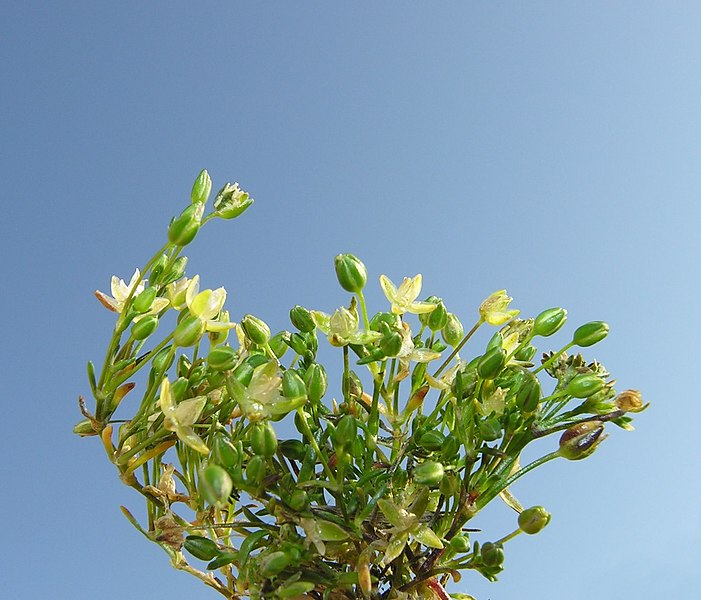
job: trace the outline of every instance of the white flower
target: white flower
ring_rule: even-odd
[[[111,288],[112,298],[99,290],[95,290],[95,295],[104,306],[113,312],[122,313],[130,296],[133,299],[141,293],[146,287],[147,279],[140,280],[141,276],[139,269],[137,268],[128,284],[114,274],[111,279]],[[148,311],[135,317],[134,322],[148,315],[156,314],[165,308],[169,303],[168,299],[160,297],[156,297]]]
[[[380,284],[385,295],[391,304],[393,313],[398,314],[403,314],[407,312],[415,314],[428,313],[435,309],[436,305],[428,302],[416,302],[416,298],[420,295],[422,284],[422,274],[418,274],[412,278],[405,277],[398,289],[386,275],[380,275]]]
[[[226,299],[226,290],[222,287],[215,290],[207,289],[199,293],[199,275],[195,275],[188,284],[185,296],[185,302],[191,314],[201,320],[205,325],[206,331],[221,332],[233,328],[235,325],[225,320],[220,320],[215,318],[220,314]]]
[[[416,348],[412,337],[410,327],[405,321],[402,325],[402,347],[397,357],[400,363],[400,369],[394,379],[395,382],[402,380],[410,374],[409,363],[412,361],[420,363],[427,363],[440,358],[441,354],[433,350],[426,348]]]
[[[208,398],[200,396],[182,401],[176,404],[171,391],[170,383],[167,377],[162,380],[159,402],[160,407],[164,415],[164,429],[175,432],[179,439],[195,450],[203,454],[208,454],[209,450],[204,441],[195,433],[193,426],[199,418]]]

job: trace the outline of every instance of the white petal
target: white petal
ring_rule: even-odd
[[[180,426],[186,427],[191,426],[198,420],[206,403],[207,399],[205,396],[200,396],[190,399],[184,400],[175,407],[174,413],[174,417]]]

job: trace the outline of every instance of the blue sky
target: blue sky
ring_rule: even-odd
[[[346,300],[334,281],[333,255],[353,251],[365,261],[374,285],[368,296],[377,311],[383,304],[376,277],[424,274],[424,291],[439,295],[467,324],[484,296],[505,286],[526,315],[557,304],[568,308],[570,320],[562,342],[580,322],[602,319],[611,323],[611,336],[587,354],[604,362],[623,388],[640,388],[653,407],[638,418],[635,434],[615,430],[593,457],[580,463],[552,462],[513,489],[524,504],[544,504],[555,516],[544,533],[509,543],[505,573],[494,585],[469,572],[453,590],[471,593],[481,600],[694,597],[700,540],[696,339],[701,178],[701,9],[696,2],[300,3],[158,2],[6,3],[0,11],[3,214],[1,303],[6,341],[2,351],[4,417],[0,422],[4,492],[3,594],[10,598],[204,598],[217,596],[189,577],[172,571],[160,549],[149,545],[123,520],[118,505],[139,506],[139,499],[120,483],[94,440],[72,437],[77,395],[86,393],[84,362],[102,358],[113,320],[91,295],[96,288],[107,290],[112,273],[127,277],[164,241],[167,221],[185,206],[193,179],[206,166],[218,187],[236,179],[257,201],[238,222],[211,224],[189,249],[190,273],[200,273],[207,287],[226,286],[233,314],[255,313],[278,329],[287,327],[287,310],[296,303],[329,311]],[[505,506],[488,510],[479,526],[501,534],[511,516]]]

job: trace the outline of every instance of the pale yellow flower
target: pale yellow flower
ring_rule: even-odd
[[[185,295],[185,301],[190,313],[202,321],[205,325],[206,331],[221,332],[232,328],[236,325],[224,320],[220,320],[216,318],[221,312],[226,299],[226,290],[222,287],[215,290],[207,289],[201,292],[199,290],[199,275],[195,275],[188,284]]]
[[[328,338],[330,344],[339,347],[345,346],[349,344],[362,345],[376,341],[382,336],[379,332],[371,331],[364,331],[359,329],[359,318],[354,301],[349,308],[341,307],[334,312],[332,316],[320,311],[311,311],[312,317],[316,325]]]
[[[420,294],[422,285],[422,274],[418,274],[412,278],[405,277],[398,289],[394,284],[386,275],[380,275],[380,284],[385,295],[391,304],[393,313],[398,314],[403,314],[407,312],[415,314],[428,313],[435,309],[436,305],[428,302],[417,302],[416,299]]]
[[[498,326],[502,325],[514,318],[520,313],[520,310],[507,310],[512,299],[506,294],[506,290],[500,290],[495,292],[482,302],[479,308],[480,318],[491,325]]]
[[[409,375],[410,362],[427,363],[440,358],[441,354],[428,348],[416,348],[412,337],[411,330],[408,324],[403,321],[401,330],[402,342],[402,346],[399,353],[396,358],[399,360],[400,366],[399,370],[394,379],[395,383],[405,378]]]
[[[124,280],[119,278],[115,274],[111,279],[111,288],[112,298],[99,290],[95,290],[95,295],[104,306],[113,312],[122,313],[129,297],[134,298],[140,294],[145,288],[148,281],[144,279],[139,281],[141,274],[137,267],[128,285]],[[148,315],[157,314],[169,304],[169,300],[161,297],[156,297],[148,311],[135,317],[133,321],[137,321]]]
[[[164,428],[169,431],[175,432],[179,439],[195,450],[203,454],[209,454],[209,449],[205,443],[194,430],[193,426],[200,417],[208,398],[201,396],[184,400],[176,404],[171,391],[170,383],[167,377],[162,380],[159,402],[159,406],[164,415]]]

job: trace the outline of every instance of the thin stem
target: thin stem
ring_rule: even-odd
[[[440,366],[433,375],[435,379],[450,363],[453,359],[467,342],[474,334],[484,322],[481,318],[455,347],[451,353],[448,357]]]

